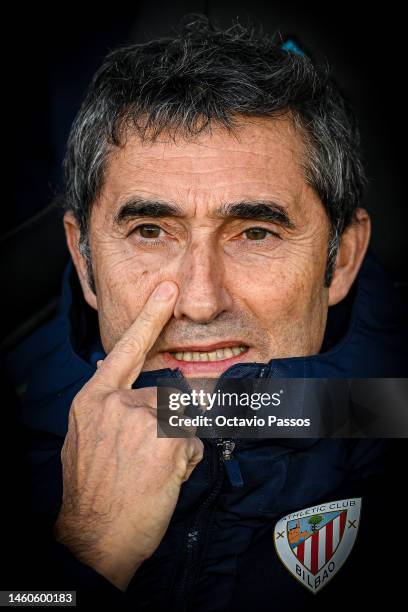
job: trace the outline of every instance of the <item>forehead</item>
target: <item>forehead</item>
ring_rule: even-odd
[[[300,200],[303,191],[310,189],[306,184],[302,164],[305,158],[305,150],[302,136],[287,116],[276,119],[252,118],[242,120],[232,134],[222,127],[212,127],[211,132],[206,132],[192,139],[179,138],[175,140],[163,134],[154,143],[142,142],[136,134],[129,134],[124,145],[111,153],[108,159],[102,193],[102,198],[108,206],[114,210],[128,197],[136,195],[177,203],[187,210],[193,208],[195,213],[216,206],[225,201],[245,199],[273,198],[284,205],[291,205]]]

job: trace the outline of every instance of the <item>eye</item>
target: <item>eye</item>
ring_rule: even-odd
[[[151,224],[145,224],[138,226],[135,230],[142,238],[149,239],[155,239],[159,237],[162,230],[159,226]]]
[[[266,238],[267,236],[272,234],[273,233],[264,228],[260,227],[254,227],[246,230],[243,233],[247,239],[252,240],[262,240]]]

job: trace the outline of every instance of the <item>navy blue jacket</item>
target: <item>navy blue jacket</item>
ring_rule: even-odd
[[[227,476],[222,456],[213,440],[204,440],[204,457],[183,487],[169,527],[155,554],[140,567],[124,595],[95,571],[79,562],[66,548],[52,540],[49,530],[58,514],[62,493],[60,452],[67,429],[69,409],[74,396],[94,373],[96,361],[103,356],[96,325],[96,316],[84,302],[72,265],[66,269],[59,315],[31,336],[12,354],[8,365],[16,384],[28,383],[21,415],[27,446],[30,494],[26,511],[38,536],[41,553],[31,565],[29,571],[44,588],[72,588],[78,590],[78,604],[88,605],[91,597],[111,602],[111,609],[217,611],[261,610],[324,609],[351,605],[357,601],[370,602],[386,592],[384,573],[389,562],[397,567],[397,542],[389,533],[396,529],[384,517],[391,516],[400,500],[395,474],[398,469],[394,443],[365,439],[276,439],[238,440],[235,452],[245,485],[236,488]],[[238,364],[226,371],[222,377],[407,377],[407,353],[406,314],[381,266],[369,252],[347,299],[330,309],[323,346],[319,354],[307,357],[275,359],[267,363]],[[362,517],[355,546],[345,564],[324,589],[316,595],[310,594],[284,567],[275,550],[272,532],[276,523],[284,515],[320,502],[342,499],[348,497],[363,497]],[[133,387],[153,386],[157,376],[181,376],[179,371],[167,369],[141,373]]]

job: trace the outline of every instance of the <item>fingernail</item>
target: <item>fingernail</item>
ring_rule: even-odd
[[[158,286],[153,293],[153,299],[160,301],[165,301],[170,299],[175,294],[176,288],[174,283],[169,282],[165,281]]]

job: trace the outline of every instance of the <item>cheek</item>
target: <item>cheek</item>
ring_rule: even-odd
[[[98,313],[102,342],[105,350],[110,350],[126,330],[141,312],[149,296],[160,281],[169,278],[169,273],[165,266],[157,264],[153,265],[149,264],[148,270],[138,256],[125,257],[103,257],[95,270],[95,278],[97,286],[98,306]]]
[[[302,320],[309,320],[316,315],[315,310],[320,308],[320,294],[323,288],[323,283],[320,278],[320,270],[316,270],[311,266],[300,265],[296,262],[284,261],[270,261],[264,266],[258,266],[256,271],[237,267],[230,271],[230,278],[234,279],[231,290],[238,301],[245,304],[246,308],[252,312],[263,324],[268,329],[272,323],[286,323],[291,325]]]

